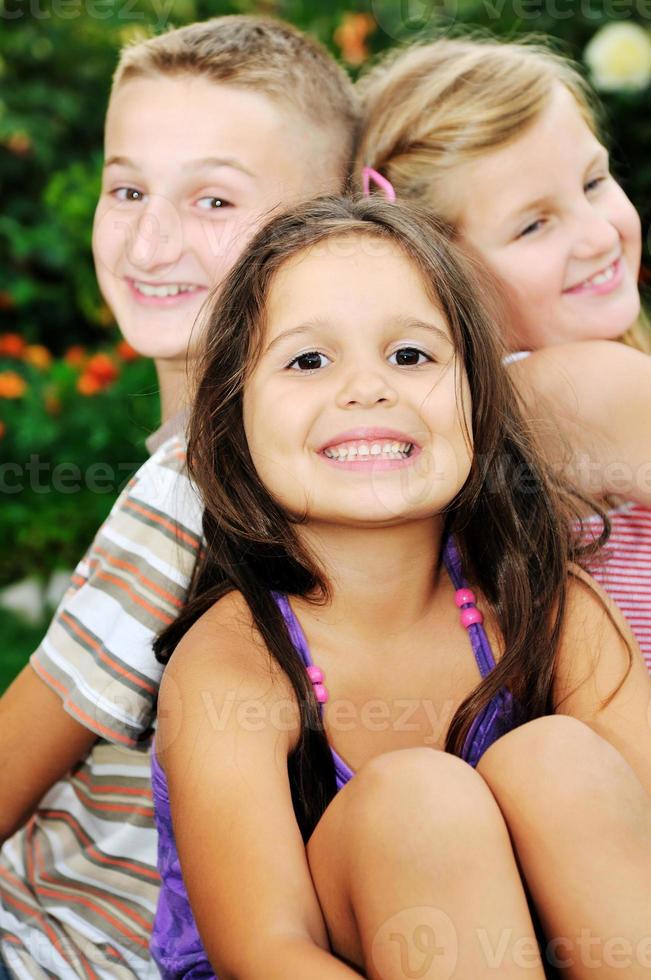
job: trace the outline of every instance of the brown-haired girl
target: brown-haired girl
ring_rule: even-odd
[[[502,362],[486,286],[432,219],[382,201],[327,198],[278,218],[255,238],[208,317],[208,338],[190,432],[190,468],[206,503],[206,550],[187,609],[159,640],[158,655],[168,663],[162,683],[153,775],[163,886],[151,947],[164,977],[278,978],[421,977],[543,977],[535,921],[549,970],[572,959],[574,977],[595,976],[579,955],[586,929],[601,945],[614,934],[631,947],[630,977],[642,976],[638,956],[651,919],[650,679],[623,619],[576,564],[584,550],[566,532],[576,502],[537,459]]]
[[[641,249],[640,219],[609,169],[608,154],[599,131],[598,108],[592,91],[570,62],[543,46],[461,38],[442,38],[386,57],[359,83],[365,109],[355,171],[386,181],[399,201],[408,200],[428,207],[447,224],[455,236],[472,246],[499,279],[509,301],[509,315],[503,325],[504,341],[511,352],[542,351],[514,368],[526,392],[546,395],[546,407],[533,406],[534,413],[555,419],[546,436],[550,451],[588,493],[611,501],[612,532],[607,561],[593,572],[624,612],[651,668],[651,486],[648,447],[648,421],[651,410],[651,362],[638,352],[651,352],[651,330],[641,309],[637,283]],[[559,428],[571,446],[559,448]],[[606,342],[621,339],[637,351]]]

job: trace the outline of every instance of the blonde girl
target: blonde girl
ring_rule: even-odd
[[[646,432],[651,404],[651,362],[639,352],[651,350],[651,333],[641,308],[637,285],[641,248],[640,217],[609,171],[608,154],[599,135],[594,97],[572,64],[544,47],[483,40],[443,38],[387,57],[360,82],[365,114],[357,156],[356,176],[387,185],[400,201],[418,202],[443,219],[454,235],[474,249],[497,276],[508,300],[510,315],[503,326],[503,341],[511,352],[541,351],[515,367],[524,394],[545,393],[554,424],[540,434],[559,463],[572,470],[588,493],[603,498],[616,496],[632,502],[610,511],[613,528],[608,564],[594,572],[624,610],[651,665],[651,485]],[[559,447],[559,425],[573,447],[570,459]],[[637,350],[605,342],[620,339]]]

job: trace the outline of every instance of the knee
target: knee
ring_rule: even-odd
[[[631,779],[632,772],[628,764],[615,747],[586,724],[571,716],[553,715],[535,719],[504,735],[487,750],[477,766],[477,770],[494,792],[516,792],[521,800],[529,799],[538,805],[544,800],[555,805],[561,802],[571,806],[578,798],[586,799],[586,792],[612,793],[623,781]]]
[[[359,842],[373,841],[384,849],[403,848],[413,854],[413,846],[420,840],[478,839],[484,837],[503,822],[494,798],[483,779],[464,761],[445,752],[428,748],[414,748],[391,751],[379,756],[362,766],[347,788],[352,789],[347,802],[348,827],[355,827]]]

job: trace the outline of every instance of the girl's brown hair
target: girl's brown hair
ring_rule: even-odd
[[[505,42],[480,38],[441,38],[432,42],[389,53],[357,83],[362,103],[362,122],[354,169],[358,184],[363,166],[371,166],[391,181],[399,200],[408,200],[430,208],[453,228],[458,224],[446,178],[458,167],[516,139],[542,115],[559,83],[569,90],[587,124],[600,139],[601,109],[589,85],[570,61],[541,44]],[[620,339],[651,354],[651,331],[645,314]]]
[[[551,713],[554,667],[565,603],[568,563],[589,552],[568,536],[569,521],[576,517],[572,493],[560,486],[535,453],[505,368],[492,314],[490,286],[432,218],[406,205],[397,207],[378,199],[322,198],[275,219],[257,235],[229,277],[206,320],[207,347],[199,367],[199,381],[189,433],[189,469],[205,502],[205,554],[196,569],[187,607],[156,643],[156,655],[165,663],[184,634],[203,612],[230,590],[238,590],[248,603],[258,632],[293,685],[302,716],[302,737],[289,762],[293,801],[305,841],[335,791],[334,770],[312,686],[271,593],[277,591],[324,603],[329,595],[330,583],[296,533],[301,520],[287,514],[261,483],[251,458],[244,430],[242,400],[247,378],[261,351],[267,298],[276,273],[289,259],[321,243],[359,235],[401,250],[419,271],[426,289],[447,318],[458,358],[468,378],[472,401],[471,416],[474,456],[469,479],[445,511],[445,535],[454,534],[467,580],[478,588],[496,617],[505,651],[497,666],[458,708],[447,735],[446,750],[460,755],[472,722],[504,685],[524,706],[525,720]]]

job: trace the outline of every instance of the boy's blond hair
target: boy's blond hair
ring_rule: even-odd
[[[272,18],[242,15],[229,15],[198,22],[124,47],[113,78],[113,90],[131,79],[142,77],[200,75],[214,82],[254,90],[287,107],[297,113],[302,124],[312,127],[314,138],[305,141],[306,155],[314,154],[314,165],[321,173],[331,166],[342,183],[349,172],[358,120],[358,100],[350,78],[320,43],[289,24]]]
[[[390,180],[398,197],[429,206],[454,229],[458,223],[445,177],[456,168],[518,138],[545,110],[559,82],[571,92],[587,125],[599,137],[599,106],[589,86],[570,61],[540,44],[503,42],[481,38],[443,38],[388,55],[357,83],[362,101],[362,123],[355,163],[355,180],[359,181],[363,166],[371,166]],[[645,315],[621,338],[631,345],[651,353],[651,333]]]

